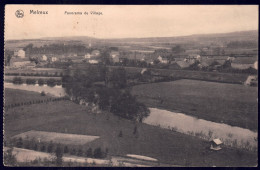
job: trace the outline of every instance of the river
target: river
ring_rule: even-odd
[[[152,125],[159,126],[162,128],[171,129],[182,133],[196,136],[204,139],[209,140],[213,138],[220,138],[225,144],[237,147],[251,147],[254,151],[257,147],[257,133],[247,129],[228,125],[227,124],[219,123],[214,122],[196,118],[182,113],[178,113],[170,111],[160,109],[156,108],[150,108],[150,116],[145,119],[144,123]]]
[[[66,95],[65,90],[60,84],[60,86],[56,85],[57,86],[51,87],[46,85],[40,86],[37,84],[33,85],[23,84],[16,84],[4,82],[4,88],[7,88],[16,89],[29,91],[41,93],[43,91],[47,94],[54,95],[52,96],[58,97],[62,97]]]

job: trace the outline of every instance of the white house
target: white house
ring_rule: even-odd
[[[25,51],[21,49],[19,50],[14,52],[14,55],[20,57],[21,58],[25,58]]]
[[[46,55],[43,55],[41,59],[43,61],[47,61],[47,59],[48,59]]]
[[[57,57],[51,57],[51,62],[53,62],[57,61]]]
[[[220,150],[222,149],[221,146],[223,144],[221,140],[217,138],[218,139],[213,139],[211,142],[211,143],[210,149],[213,150],[217,150],[215,151]]]
[[[100,62],[98,60],[92,59],[88,61],[90,62],[88,63],[93,64],[98,64]]]
[[[109,53],[111,54],[110,55],[114,63],[119,62],[119,52],[117,51],[113,51]]]
[[[167,64],[169,62],[167,58],[164,58],[160,56],[157,58],[160,62],[160,63]]]
[[[85,54],[84,58],[87,59],[91,58],[91,54],[87,53],[88,54]]]

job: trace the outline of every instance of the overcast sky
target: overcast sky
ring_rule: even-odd
[[[88,36],[98,38],[120,38],[133,37],[137,38],[144,37],[160,37],[179,36],[195,34],[220,33],[250,30],[258,30],[258,6],[250,6],[234,5],[224,6],[214,5],[210,6],[176,5],[164,6],[166,5],[140,6],[97,6],[75,5],[71,6],[65,5],[7,5],[5,11],[5,39],[25,39],[47,37],[80,36]],[[30,10],[48,11],[47,15],[30,14]],[[14,13],[19,9],[24,11],[24,18],[17,18]],[[82,12],[82,15],[68,15],[64,12]],[[90,11],[102,12],[103,15],[90,15]],[[84,15],[84,12],[88,12],[88,15]]]

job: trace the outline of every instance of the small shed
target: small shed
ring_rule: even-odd
[[[220,139],[216,138],[217,139],[213,139],[211,142],[211,144],[210,149],[213,150],[221,150],[222,149],[221,146],[223,143]]]

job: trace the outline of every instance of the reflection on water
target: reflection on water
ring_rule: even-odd
[[[239,147],[243,145],[249,145],[253,147],[257,147],[257,133],[243,128],[232,126],[225,124],[221,123],[217,123],[201,119],[197,119],[197,118],[180,113],[177,113],[165,110],[154,108],[150,108],[150,116],[145,119],[144,123],[157,126],[160,125],[160,127],[164,128],[177,130],[179,132],[187,134],[192,134],[197,136],[205,139],[214,138],[220,138],[226,144],[234,146],[236,142]]]
[[[54,95],[52,96],[58,97],[62,97],[66,95],[65,90],[61,85],[57,85],[53,87],[48,86],[45,84],[42,86],[37,85],[39,84],[32,85],[24,84],[20,84],[22,85],[18,84],[8,83],[4,82],[4,88],[9,88],[23,90],[31,91],[41,93],[43,91],[47,94]]]

